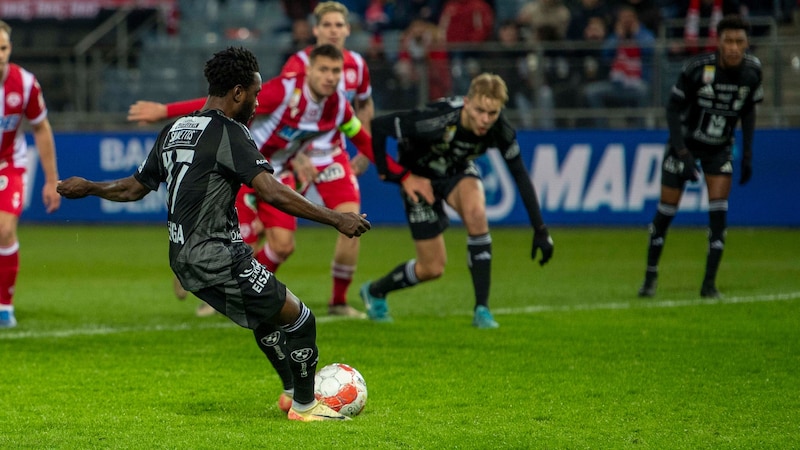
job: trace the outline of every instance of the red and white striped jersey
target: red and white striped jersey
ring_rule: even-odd
[[[0,88],[0,96],[3,100],[0,104],[0,163],[5,163],[24,168],[26,164],[26,145],[24,136],[18,132],[23,117],[33,124],[38,124],[47,118],[47,110],[39,83],[32,73],[15,64],[10,63]]]
[[[349,122],[354,116],[353,108],[339,90],[332,95],[323,99],[318,103],[313,100],[309,88],[304,81],[305,74],[293,76],[278,76],[264,83],[258,97],[258,106],[255,112],[255,117],[250,126],[251,133],[262,154],[268,159],[278,173],[289,160],[300,150],[304,150],[314,164],[321,165],[333,163],[333,157],[342,151],[343,145],[339,127]]]
[[[359,53],[345,49],[343,49],[343,70],[338,89],[344,91],[349,102],[355,101],[353,99],[366,100],[371,96],[372,90],[368,67],[364,59]],[[297,52],[288,59],[281,70],[281,76],[291,76],[295,74],[305,74],[307,65],[309,64],[309,56],[314,47],[310,46]]]

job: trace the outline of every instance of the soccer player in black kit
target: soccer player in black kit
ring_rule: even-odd
[[[763,100],[761,61],[747,53],[749,24],[737,16],[727,16],[717,24],[718,50],[714,53],[695,56],[686,63],[672,91],[666,112],[670,135],[661,169],[661,195],[655,216],[651,224],[645,279],[639,291],[639,297],[651,297],[655,295],[659,261],[669,225],[676,214],[686,180],[697,181],[699,177],[697,166],[698,160],[703,172],[708,191],[709,213],[708,250],[704,277],[700,292],[701,297],[716,298],[721,296],[715,282],[724,247],[729,194],[732,182],[733,162],[732,149],[737,122],[741,119],[743,144],[739,184],[746,184],[752,176],[752,148],[756,117],[756,104]]]
[[[545,264],[553,255],[553,242],[543,221],[535,190],[521,157],[514,130],[503,116],[502,109],[508,99],[507,86],[498,75],[484,73],[473,79],[466,96],[432,103],[423,109],[401,112],[376,118],[372,124],[374,161],[379,173],[385,180],[399,182],[403,185],[402,195],[407,219],[416,248],[416,258],[402,263],[380,279],[363,284],[360,291],[371,320],[387,322],[391,320],[385,298],[388,293],[441,277],[446,261],[445,241],[442,234],[450,223],[443,206],[445,202],[455,210],[463,221],[467,232],[468,264],[473,283],[475,302],[473,325],[479,328],[495,328],[499,327],[488,307],[491,273],[492,243],[485,207],[485,196],[479,173],[473,161],[491,149],[499,150],[515,181],[522,198],[534,231],[531,257],[535,259],[538,249],[543,253],[539,264]],[[386,152],[386,139],[391,136],[398,140],[398,169]],[[417,190],[421,195],[409,195],[407,183],[422,178],[428,183],[427,188]],[[434,198],[425,195],[432,190]]]
[[[315,318],[312,312],[261,264],[254,259],[251,248],[242,241],[234,201],[242,183],[252,186],[261,198],[284,212],[332,226],[346,236],[360,236],[371,227],[362,214],[338,212],[313,204],[272,176],[273,169],[259,152],[245,125],[253,116],[262,82],[256,58],[244,48],[229,48],[215,54],[205,65],[205,75],[209,83],[208,98],[202,110],[181,118],[163,128],[147,158],[132,176],[108,182],[93,182],[76,176],[60,182],[56,190],[66,198],[100,197],[107,200],[122,202],[139,200],[165,182],[169,193],[167,198],[170,266],[184,287],[239,325],[253,330],[257,341],[264,339],[279,325],[287,335],[288,363],[294,383],[293,400],[287,418],[300,421],[343,420],[348,419],[314,399],[314,374],[318,359]]]

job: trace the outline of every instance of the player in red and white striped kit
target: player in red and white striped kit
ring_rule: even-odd
[[[371,95],[372,91],[368,66],[362,55],[356,52],[345,48],[345,42],[350,33],[350,27],[348,21],[348,10],[343,4],[333,1],[327,1],[319,4],[314,11],[316,22],[313,29],[313,33],[317,40],[316,45],[329,44],[334,45],[342,51],[344,59],[343,72],[339,85],[339,89],[345,92],[348,100],[352,103],[359,118],[369,132],[369,124],[374,115],[374,106]],[[315,46],[309,46],[291,56],[281,69],[281,75],[286,75],[294,73],[304,73],[309,60],[309,55]]]
[[[351,102],[363,127],[369,132],[372,119],[375,114],[375,109],[372,99],[372,86],[370,82],[369,69],[363,55],[345,48],[345,42],[350,33],[347,7],[336,1],[320,2],[314,9],[315,24],[312,31],[317,40],[316,45],[330,44],[341,50],[344,57],[344,64],[339,89],[345,93],[347,100]],[[333,280],[333,290],[328,308],[330,314],[350,316],[362,316],[347,304],[347,291],[353,278],[358,260],[359,239],[347,239],[340,235],[336,242],[331,269],[331,276]],[[345,212],[359,212],[361,208],[360,199],[340,197],[347,191],[340,192],[327,188],[325,181],[325,167],[322,167],[320,181],[314,184],[322,199],[328,207]],[[281,75],[301,74],[305,72],[313,46],[309,46],[289,57],[281,70]],[[360,153],[346,164],[352,166],[356,177],[369,168],[369,161]],[[339,140],[344,160],[349,158],[345,149],[345,141],[343,137]],[[273,253],[277,259],[285,258],[286,253],[278,250]],[[314,178],[315,172],[311,171],[303,176]],[[268,245],[265,250],[275,249],[267,238]]]
[[[55,145],[51,127],[47,117],[47,110],[39,83],[32,73],[9,61],[12,49],[11,38],[11,27],[0,19],[0,97],[2,101],[0,105],[0,328],[9,328],[17,325],[12,301],[19,267],[19,245],[17,233],[18,221],[23,209],[23,202],[27,181],[27,150],[24,135],[18,132],[23,119],[30,123],[45,178],[42,199],[48,214],[60,207],[60,196],[56,191],[58,176],[55,153]]]

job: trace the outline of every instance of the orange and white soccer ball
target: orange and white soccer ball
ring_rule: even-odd
[[[344,415],[351,417],[358,415],[363,409],[367,400],[367,387],[363,376],[355,369],[347,364],[339,363],[334,363],[325,366],[316,373],[315,380],[315,395],[318,400],[323,402],[333,409]]]

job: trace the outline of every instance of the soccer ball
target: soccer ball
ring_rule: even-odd
[[[363,376],[355,369],[347,364],[339,363],[332,363],[319,370],[315,376],[315,395],[318,400],[323,402],[333,409],[344,415],[351,417],[358,415],[363,409],[367,400],[367,387]]]

